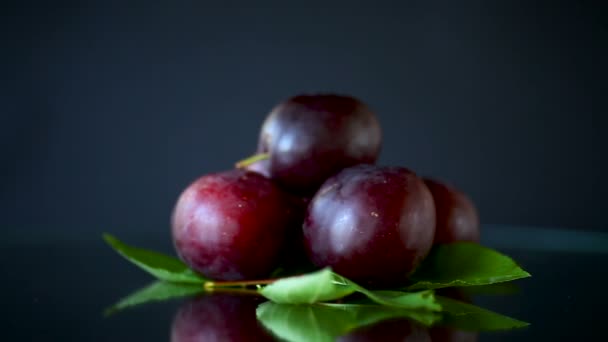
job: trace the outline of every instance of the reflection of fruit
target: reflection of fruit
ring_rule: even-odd
[[[432,341],[426,329],[406,319],[398,319],[396,320],[392,320],[384,321],[365,327],[356,330],[346,335],[339,338],[338,341],[343,342],[353,342],[380,341],[384,342],[399,341],[419,342],[426,341]]]
[[[458,190],[440,182],[428,179],[424,180],[432,194],[435,202],[437,222],[435,236],[435,243],[447,243],[459,241],[468,241],[479,242],[479,218],[475,207],[468,197]]]
[[[213,294],[191,300],[182,305],[174,318],[171,330],[171,342],[195,342],[203,341],[207,342],[244,341],[275,341],[259,324],[256,318],[256,306],[263,301],[259,298],[247,296],[238,296],[223,294]]]
[[[476,342],[478,337],[478,333],[474,332],[456,330],[446,327],[434,327],[429,330],[432,342]]]
[[[351,97],[332,95],[302,95],[291,98],[275,107],[266,119],[261,129],[258,147],[258,153],[269,153],[270,157],[269,162],[262,162],[253,167],[257,171],[267,175],[287,189],[302,194],[312,194],[329,177],[344,168],[361,163],[372,163],[376,161],[380,150],[381,140],[381,129],[376,117],[366,105]]]
[[[277,267],[288,227],[292,222],[294,214],[286,195],[268,179],[256,173],[242,170],[232,170],[202,177],[189,186],[181,195],[175,208],[172,220],[172,233],[176,250],[184,262],[207,277],[220,280],[236,280],[260,278],[267,276]]]
[[[312,261],[319,267],[330,266],[338,273],[354,281],[367,285],[396,285],[405,281],[407,276],[427,254],[432,244],[435,226],[435,210],[431,194],[421,179],[412,172],[404,168],[394,167],[378,167],[370,165],[359,165],[344,170],[326,181],[311,201],[304,225],[304,236],[307,252]]]

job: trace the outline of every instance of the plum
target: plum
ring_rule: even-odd
[[[338,273],[362,284],[383,286],[403,284],[407,277],[429,252],[433,242],[435,227],[435,209],[432,196],[422,180],[408,169],[399,167],[382,167],[370,165],[359,165],[345,169],[325,182],[311,201],[303,227],[305,247],[312,262],[319,267],[329,266]]]

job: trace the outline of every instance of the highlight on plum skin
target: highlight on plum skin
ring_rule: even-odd
[[[352,97],[327,94],[295,96],[281,103],[273,109],[264,122],[261,128],[258,145],[258,153],[269,153],[269,161],[259,163],[252,168],[276,181],[283,187],[294,193],[302,195],[312,195],[327,178],[347,167],[362,163],[375,163],[381,149],[381,128],[375,114],[362,102]]]
[[[425,183],[433,195],[436,209],[436,219],[435,244],[442,244],[462,241],[479,242],[480,236],[480,227],[478,213],[472,201],[462,192],[457,189],[442,182],[436,180],[425,178]]]
[[[176,250],[180,258],[191,268],[212,279],[223,280],[261,279],[269,275],[279,264],[285,244],[288,229],[293,225],[294,210],[286,194],[271,181],[257,173],[237,169],[204,176],[192,183],[179,197],[172,216],[172,236]]]
[[[421,179],[408,169],[399,167],[379,167],[371,165],[358,165],[344,170],[326,181],[311,201],[304,224],[304,241],[309,258],[318,267],[330,266],[336,272],[364,286],[391,286],[403,284],[407,281],[407,277],[429,252],[433,242],[435,227],[435,210],[432,195]]]

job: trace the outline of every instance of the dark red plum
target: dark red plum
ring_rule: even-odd
[[[371,165],[358,165],[344,170],[326,181],[311,201],[303,229],[306,249],[310,259],[318,267],[331,266],[334,271],[359,283],[372,286],[392,286],[404,283],[408,276],[427,254],[432,245],[435,227],[435,210],[431,194],[421,179],[408,169],[397,167],[379,167]]]
[[[256,316],[256,307],[264,300],[250,296],[240,296],[224,294],[213,294],[190,300],[181,306],[174,318],[171,330],[171,342],[195,342],[204,341],[209,342],[244,341],[274,341],[270,334],[265,331],[257,321]]]
[[[268,162],[261,162],[251,167],[268,176],[290,191],[299,194],[312,195],[325,180],[344,168],[362,163],[375,163],[381,147],[381,131],[379,123],[374,114],[366,105],[354,98],[345,96],[321,94],[322,95],[302,95],[291,98],[275,107],[266,119],[261,129],[258,146],[258,153],[266,153],[270,155]]]
[[[172,219],[172,235],[177,252],[181,259],[192,268],[206,276],[218,280],[237,280],[261,278],[267,276],[278,266],[289,227],[293,225],[294,211],[286,194],[270,180],[256,173],[243,170],[233,170],[201,177],[188,187],[181,195],[175,207]]]
[[[465,194],[454,188],[436,180],[429,179],[425,179],[425,183],[433,195],[436,209],[436,221],[435,243],[440,244],[461,241],[465,241],[478,242],[480,237],[479,220],[476,208],[472,202]]]

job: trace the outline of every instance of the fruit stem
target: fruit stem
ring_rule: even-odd
[[[267,285],[273,283],[278,279],[264,279],[262,280],[240,281],[221,281],[217,282],[209,281],[204,284],[204,290],[212,290],[220,288],[226,288],[235,287],[244,288],[251,287],[259,285]]]
[[[229,288],[215,288],[211,287],[213,288],[205,288],[206,293],[207,292],[220,293],[233,294],[254,295],[258,296],[260,295],[258,291],[256,290],[249,289]]]
[[[241,169],[260,161],[264,160],[269,159],[269,154],[267,153],[258,153],[260,154],[255,154],[242,160],[238,161],[235,165],[235,167]]]

